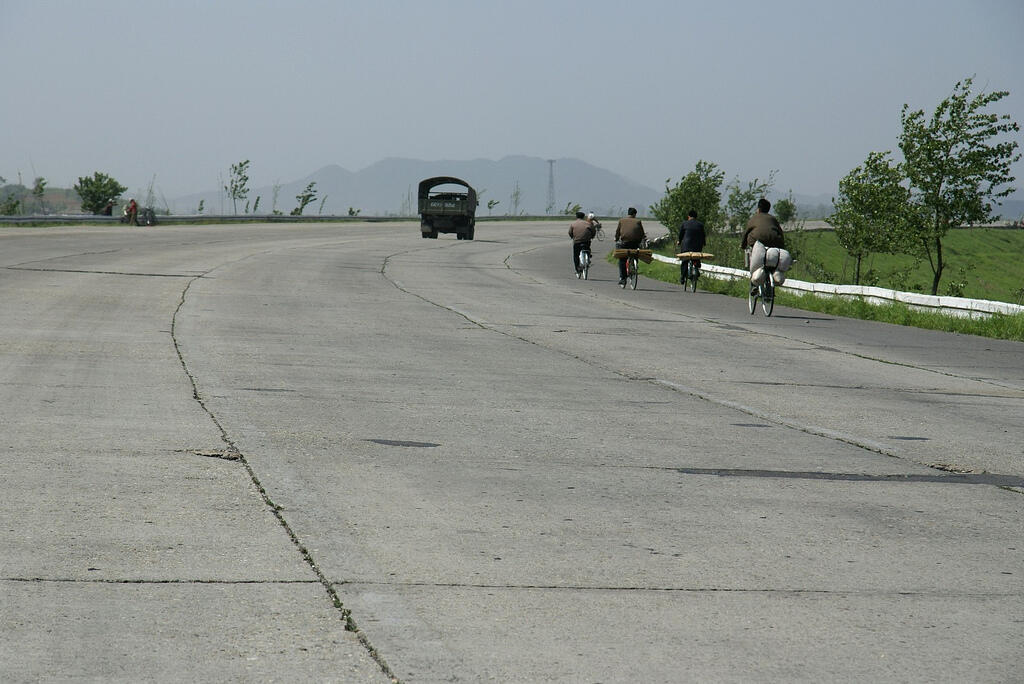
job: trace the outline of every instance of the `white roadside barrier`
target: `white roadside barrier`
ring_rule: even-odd
[[[933,296],[899,291],[871,286],[841,285],[808,282],[790,279],[786,279],[785,283],[779,287],[793,291],[810,293],[824,297],[860,298],[872,304],[885,304],[897,301],[915,309],[959,317],[982,318],[997,314],[1013,315],[1024,313],[1024,306],[1002,302],[945,296]],[[704,276],[725,280],[750,279],[747,270],[724,267],[704,262],[700,269]],[[656,260],[666,263],[679,265],[680,259],[654,254]]]

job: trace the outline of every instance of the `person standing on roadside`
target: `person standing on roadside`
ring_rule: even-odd
[[[691,209],[687,215],[687,219],[680,225],[677,243],[680,252],[702,252],[706,241],[706,234],[704,224],[698,220],[696,210]],[[701,264],[700,259],[682,259],[680,266],[680,284],[684,283],[687,277],[689,263],[693,261],[695,268],[699,271]]]
[[[126,219],[128,225],[137,226],[138,224],[137,220],[138,208],[137,201],[131,197],[125,211]]]
[[[582,272],[579,258],[580,252],[585,250],[589,254],[591,254],[591,241],[594,236],[596,231],[591,222],[586,219],[583,212],[577,211],[575,220],[570,224],[568,233],[573,242],[573,262],[577,279]]]
[[[646,238],[642,222],[636,216],[638,211],[631,206],[627,212],[627,216],[619,219],[614,238],[616,242],[616,247],[623,249],[638,249]],[[619,285],[623,285],[626,281],[626,259],[622,257],[619,261]]]

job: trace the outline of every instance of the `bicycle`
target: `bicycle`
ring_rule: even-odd
[[[693,292],[697,292],[697,283],[700,274],[694,260],[689,260],[686,273],[682,279],[683,290],[686,292],[689,286]]]
[[[581,249],[579,255],[580,270],[577,271],[577,278],[580,279],[587,280],[589,269],[591,262],[591,255],[589,249]]]
[[[701,252],[685,252],[677,254],[677,258],[687,261],[687,265],[685,274],[681,274],[681,279],[684,291],[689,287],[693,292],[697,292],[697,282],[700,276],[700,268],[698,265],[698,259],[710,259],[713,255]]]
[[[626,278],[620,285],[624,290],[628,284],[634,290],[636,290],[638,281],[638,254],[639,250],[635,249],[628,249],[626,259]]]
[[[748,308],[751,315],[753,315],[757,306],[757,300],[761,299],[761,307],[766,317],[770,317],[773,311],[775,298],[774,267],[764,266],[765,276],[763,282],[758,285],[751,285],[750,291],[748,295]]]

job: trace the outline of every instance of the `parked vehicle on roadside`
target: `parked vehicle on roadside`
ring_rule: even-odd
[[[421,237],[436,239],[439,233],[457,233],[457,239],[473,240],[475,231],[475,213],[478,202],[477,193],[466,181],[453,177],[434,177],[420,181],[418,192],[418,210],[421,216]],[[449,186],[462,186],[456,190]]]

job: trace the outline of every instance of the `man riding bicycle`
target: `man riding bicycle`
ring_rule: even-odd
[[[702,252],[706,241],[706,234],[704,224],[697,219],[697,211],[691,209],[687,215],[687,220],[682,223],[679,229],[677,244],[682,252]],[[700,269],[701,263],[700,259],[683,259],[680,265],[680,283],[684,284],[688,276],[689,265],[692,261],[696,272]]]
[[[776,278],[776,284],[780,284],[785,280],[784,273],[788,269],[792,262],[790,255],[784,250],[785,244],[783,231],[777,219],[769,213],[772,204],[766,199],[761,197],[757,205],[757,211],[749,220],[740,245],[745,252],[746,265],[751,273],[751,282],[755,283],[755,275],[765,264],[765,250],[775,248],[776,258],[779,258],[779,249],[784,253],[784,257],[777,261],[779,273]],[[758,242],[764,247],[752,259],[751,251]],[[752,287],[752,294],[756,288]]]
[[[573,261],[577,278],[582,272],[582,268],[580,262],[580,251],[586,251],[588,255],[591,255],[591,241],[597,232],[591,222],[586,219],[584,213],[578,211],[576,214],[576,219],[570,224],[568,233],[573,242]]]
[[[741,248],[745,250],[751,249],[755,242],[760,242],[767,247],[785,248],[784,238],[782,229],[777,219],[769,213],[772,204],[766,199],[762,197],[757,204],[757,211],[749,220],[742,238]]]
[[[617,247],[623,249],[638,249],[646,238],[643,224],[636,216],[638,211],[631,206],[627,212],[627,216],[619,219],[614,237]],[[626,259],[622,257],[619,261],[619,285],[625,285],[627,273]]]

